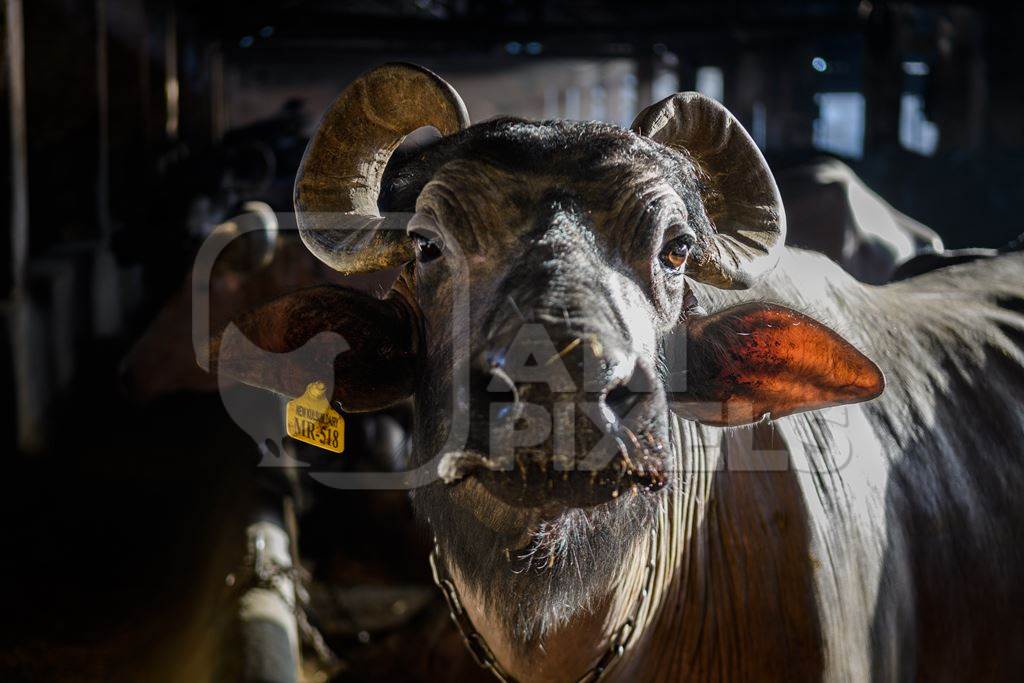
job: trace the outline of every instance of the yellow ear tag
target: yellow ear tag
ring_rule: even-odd
[[[337,453],[344,451],[344,421],[341,415],[332,409],[325,395],[325,385],[321,382],[313,382],[308,385],[303,395],[288,402],[287,406],[286,429],[289,437]]]

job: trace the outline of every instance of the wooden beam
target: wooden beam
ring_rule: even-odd
[[[10,250],[3,264],[3,280],[6,291],[18,287],[24,282],[24,273],[28,251],[28,188],[26,136],[24,53],[24,37],[22,11],[22,0],[4,0],[4,13],[3,58],[4,73],[1,85],[4,108],[3,117],[6,123],[4,134],[6,146],[3,162],[10,181],[3,194],[7,210],[9,230],[4,251]]]

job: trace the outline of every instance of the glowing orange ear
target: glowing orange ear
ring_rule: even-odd
[[[796,311],[777,305],[752,303],[735,306],[706,317],[690,320],[687,334],[687,391],[673,395],[678,413],[706,424],[724,426],[744,424],[757,421],[766,415],[776,418],[804,411],[870,400],[884,390],[884,376],[874,363],[830,328]]]

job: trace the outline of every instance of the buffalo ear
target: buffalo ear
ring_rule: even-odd
[[[821,323],[798,312],[778,305],[750,303],[735,306],[708,316],[690,320],[687,331],[687,390],[673,395],[678,412],[685,417],[710,425],[729,426],[756,422],[766,415],[776,418],[800,412],[870,400],[884,390],[884,378],[878,366],[834,331]]]
[[[357,291],[340,287],[324,286],[304,290],[279,298],[240,317],[211,342],[211,368],[224,377],[289,396],[300,396],[313,381],[325,382],[329,396],[349,412],[380,410],[410,396],[415,389],[418,324],[414,312],[395,295],[382,300]]]

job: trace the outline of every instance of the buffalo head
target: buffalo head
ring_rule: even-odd
[[[429,522],[446,556],[463,578],[493,600],[525,640],[595,597],[651,518],[674,463],[669,404],[683,417],[722,426],[869,398],[882,389],[875,365],[825,326],[786,308],[758,303],[706,315],[690,287],[749,288],[776,264],[785,236],[785,215],[773,176],[749,135],[723,106],[697,93],[679,93],[640,112],[631,131],[600,123],[498,119],[470,126],[464,105],[451,86],[423,68],[393,63],[373,70],[349,86],[328,110],[307,150],[295,186],[295,206],[302,239],[316,257],[344,274],[400,267],[398,281],[384,300],[326,286],[294,294],[238,321],[243,333],[266,351],[290,352],[325,330],[343,335],[348,351],[325,351],[316,368],[287,359],[271,371],[243,353],[219,352],[220,370],[286,394],[299,395],[307,383],[333,371],[334,397],[346,410],[375,410],[411,396],[416,406],[411,467],[433,462],[439,477],[413,493],[416,510]],[[424,125],[436,128],[443,137],[385,174],[389,159],[405,136]]]

